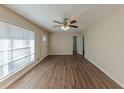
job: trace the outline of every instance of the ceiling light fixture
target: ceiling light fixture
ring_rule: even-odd
[[[65,30],[69,30],[70,27],[68,26],[62,26],[61,29],[67,31]]]

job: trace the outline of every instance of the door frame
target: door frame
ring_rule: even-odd
[[[82,55],[85,56],[85,39],[83,34],[82,39]]]

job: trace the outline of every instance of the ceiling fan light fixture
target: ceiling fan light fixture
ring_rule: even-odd
[[[70,27],[68,26],[66,28],[68,31]]]
[[[63,31],[65,27],[63,26],[61,26],[61,28]]]
[[[62,26],[61,29],[67,31],[65,30],[69,30],[70,27],[68,26]]]

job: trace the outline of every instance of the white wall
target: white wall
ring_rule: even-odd
[[[42,42],[41,40],[42,34],[46,34],[46,37],[48,33],[41,28],[34,24],[28,20],[24,18],[12,11],[5,7],[1,5],[0,6],[0,21],[3,21],[14,25],[19,26],[21,27],[32,31],[35,32],[35,59],[36,61],[32,64],[28,66],[26,66],[28,67],[24,69],[19,71],[19,72],[13,75],[5,80],[0,80],[0,88],[4,88],[11,84],[12,83],[21,76],[34,66],[38,63],[46,56],[47,56],[47,52],[46,54],[43,50],[42,52],[42,46],[44,46],[40,43]],[[39,58],[39,61],[36,60]],[[44,56],[41,54],[45,54]]]
[[[52,55],[72,55],[73,53],[73,36],[80,36],[80,32],[52,32],[54,33],[50,33],[49,36],[49,54]]]
[[[101,21],[96,24],[84,32],[85,38],[85,57],[95,64],[119,84],[124,87],[124,8],[121,8],[121,9],[117,11],[105,18]]]
[[[41,54],[42,58],[45,58],[48,54],[48,33],[43,33],[41,39],[41,47],[42,45],[41,50]],[[45,35],[46,39],[44,42],[43,38]]]

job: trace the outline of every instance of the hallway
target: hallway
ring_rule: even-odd
[[[92,64],[86,60],[81,56],[77,55],[67,55],[59,56],[55,55],[53,56],[49,56],[46,58],[34,68],[27,73],[19,79],[14,83],[7,88],[20,88],[29,89],[34,88],[38,89],[43,88],[52,88],[56,89],[61,88],[71,88],[69,89],[75,88],[79,89],[86,88],[107,88],[113,89],[118,88],[122,88],[119,86],[107,76],[96,67]]]

